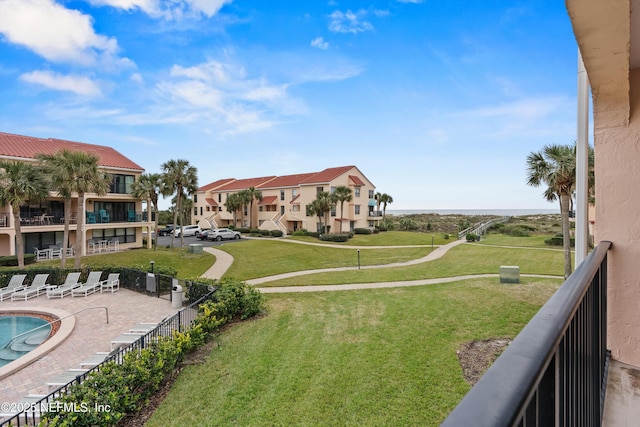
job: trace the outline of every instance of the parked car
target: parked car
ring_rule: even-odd
[[[207,233],[211,230],[209,229],[202,229],[201,231],[196,233],[195,236],[197,238],[201,240],[206,240],[207,236]]]
[[[168,224],[170,225],[166,225],[164,228],[158,229],[158,235],[161,236],[167,236],[171,234],[174,230],[174,228],[173,224]]]
[[[175,237],[180,237],[181,233],[184,237],[194,236],[201,231],[201,229],[199,225],[188,225],[180,228],[177,228],[174,233]]]
[[[236,240],[241,238],[241,234],[240,232],[225,228],[220,228],[218,229],[214,229],[210,230],[207,234],[207,240],[212,240],[220,241],[225,239],[228,240],[234,239]]]

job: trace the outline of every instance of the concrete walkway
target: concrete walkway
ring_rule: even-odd
[[[451,277],[389,282],[363,283],[331,285],[297,286],[257,288],[261,293],[311,292],[332,291],[362,289],[370,289],[427,285],[441,283],[448,283],[462,280],[482,278],[497,278],[499,274],[479,274],[477,275],[467,275]],[[414,265],[439,259],[450,249],[466,242],[462,240],[457,240],[445,245],[438,247],[426,256],[418,259],[403,262],[381,265],[362,266],[361,269],[387,268]],[[216,262],[202,277],[214,279],[220,279],[232,264],[234,259],[230,254],[215,248],[204,248],[204,250],[216,256]],[[248,280],[246,282],[254,286],[268,282],[288,278],[318,273],[353,270],[359,267],[339,267],[311,270],[298,271]],[[280,240],[288,242],[311,245],[336,247],[344,249],[344,245],[327,245],[309,242],[303,242],[291,240]],[[523,274],[522,277],[560,278],[558,276]],[[356,247],[348,247],[348,249],[359,249]],[[383,246],[378,248],[391,248]],[[370,249],[375,247],[365,247]]]

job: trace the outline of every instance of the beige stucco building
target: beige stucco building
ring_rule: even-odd
[[[352,201],[344,203],[342,217],[340,204],[331,212],[329,225],[331,231],[339,231],[341,222],[343,231],[375,226],[381,218],[374,196],[376,188],[356,166],[344,166],[325,169],[320,172],[305,173],[285,176],[271,176],[243,179],[222,179],[201,187],[193,197],[192,223],[197,224],[204,228],[215,228],[233,225],[240,227],[250,227],[250,217],[254,219],[253,227],[265,230],[280,230],[285,234],[302,229],[318,231],[318,217],[309,213],[308,207],[320,191],[332,193],[337,186],[348,186],[352,191]],[[229,195],[252,187],[262,193],[262,201],[253,203],[253,215],[241,209],[235,213],[228,211],[225,204]]]
[[[591,88],[593,104],[596,182],[595,242],[607,240],[613,243],[608,259],[608,345],[613,358],[621,362],[640,367],[640,4],[640,0],[566,0],[566,4],[586,70]]]
[[[37,153],[54,154],[63,149],[82,151],[95,155],[99,158],[99,167],[113,176],[113,180],[109,192],[103,196],[91,193],[85,194],[85,205],[83,209],[86,220],[85,229],[78,230],[77,218],[72,215],[70,222],[69,246],[74,245],[77,231],[83,234],[84,247],[80,248],[83,255],[93,252],[138,247],[143,246],[143,229],[154,226],[146,219],[146,213],[142,211],[142,201],[131,196],[131,186],[137,177],[145,171],[140,166],[110,147],[82,143],[49,138],[45,139],[0,132],[0,159],[35,162]],[[64,223],[64,199],[52,190],[45,201],[28,203],[20,208],[20,219],[25,253],[32,253],[37,249],[62,246]],[[10,206],[0,206],[0,255],[15,255],[16,247],[16,229]],[[78,199],[74,194],[71,208],[74,213],[77,209]]]

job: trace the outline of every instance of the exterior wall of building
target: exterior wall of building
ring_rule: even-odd
[[[608,329],[608,342],[614,358],[628,364],[640,366],[640,263],[640,175],[640,110],[632,107],[629,126],[609,126],[609,122],[597,120],[598,111],[608,106],[599,104],[595,112],[596,188],[596,241],[607,240],[614,242],[609,256]],[[632,106],[640,107],[640,68],[631,71],[631,96]]]
[[[83,232],[85,244],[80,250],[83,255],[91,253],[91,241],[109,241],[118,240],[119,249],[124,249],[143,246],[143,228],[152,229],[154,223],[146,218],[146,212],[142,212],[142,201],[134,198],[126,192],[127,185],[121,180],[122,185],[113,187],[118,191],[101,196],[90,193],[85,194],[85,218],[91,216],[92,220],[86,220],[84,230],[78,230],[76,214],[78,203],[77,195],[73,195],[71,204],[72,216],[69,227],[69,247],[75,245],[76,232]],[[25,205],[21,210],[21,231],[24,242],[25,253],[31,253],[36,249],[45,249],[51,246],[62,246],[64,226],[64,200],[55,192],[50,192],[48,197],[41,203]],[[16,247],[16,230],[14,218],[9,206],[1,206],[0,211],[0,256],[15,255]],[[106,172],[115,175],[133,176],[135,180],[142,174],[142,170],[134,170],[115,167],[100,167]],[[72,149],[76,149],[80,143],[73,143]],[[58,146],[63,147],[61,141],[57,141]],[[102,208],[106,215],[99,214]],[[20,137],[9,134],[9,138]],[[24,137],[29,141],[31,137]],[[24,161],[33,161],[25,158]],[[79,249],[74,247],[74,251]]]
[[[366,228],[376,223],[381,218],[369,215],[369,205],[374,205],[373,196],[376,188],[356,166],[332,179],[320,182],[303,182],[296,185],[274,186],[279,180],[270,179],[262,185],[255,187],[262,192],[263,203],[254,202],[253,211],[254,227],[267,230],[279,230],[288,233],[301,229],[317,231],[318,216],[307,215],[307,208],[317,196],[318,188],[322,186],[322,191],[330,192],[336,187],[344,185],[352,189],[353,200],[344,204],[344,220],[343,231],[348,231],[353,228]],[[226,211],[225,204],[227,195],[241,190],[239,189],[229,190],[213,188],[197,192],[197,201],[193,201],[195,208],[192,217],[192,223],[204,226],[224,227],[233,223],[233,214]],[[329,224],[332,232],[340,230],[340,204],[337,205],[335,215],[331,216]],[[237,212],[237,226],[249,227],[250,216]],[[207,212],[206,208],[209,204],[208,199],[214,201],[219,205]],[[221,213],[217,207],[222,207]]]

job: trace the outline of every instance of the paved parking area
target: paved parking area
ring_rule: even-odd
[[[19,307],[57,308],[71,314],[87,307],[107,307],[109,320],[107,325],[105,309],[90,309],[75,315],[76,322],[73,332],[62,344],[35,362],[6,378],[0,382],[0,402],[15,402],[29,394],[48,394],[46,381],[71,368],[78,368],[81,361],[98,351],[110,351],[110,341],[139,323],[157,322],[179,310],[171,308],[171,302],[165,299],[148,296],[124,289],[114,293],[94,294],[84,297],[57,299],[48,299],[45,295],[26,301],[3,301],[0,306],[4,309]]]

